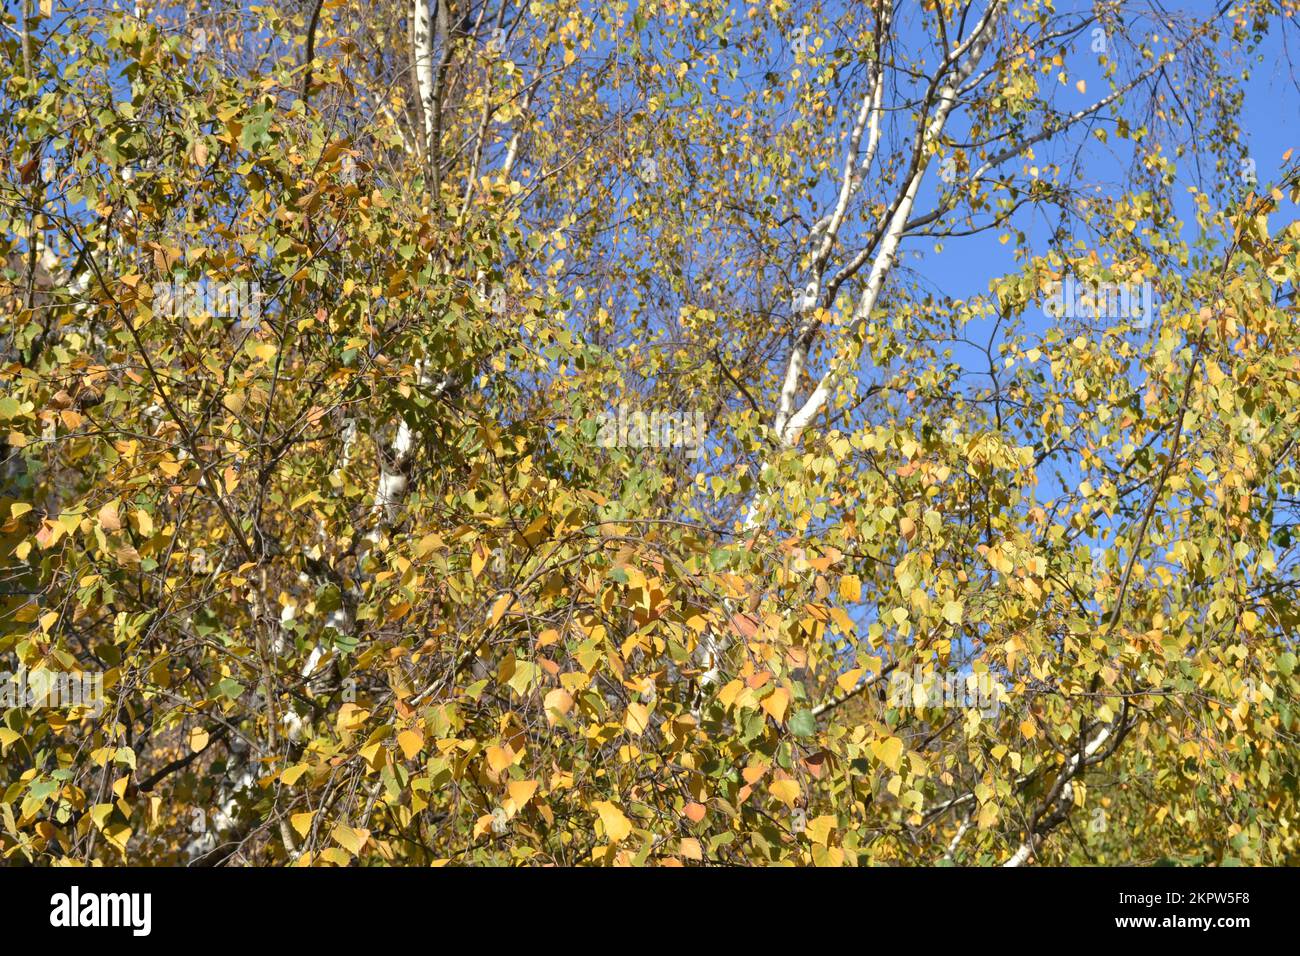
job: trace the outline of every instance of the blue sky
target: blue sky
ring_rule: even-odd
[[[1249,58],[1230,43],[1221,44],[1225,70],[1240,66],[1247,76],[1243,85],[1244,103],[1238,119],[1241,127],[1241,160],[1252,160],[1261,193],[1277,180],[1286,151],[1296,147],[1300,122],[1300,89],[1285,57],[1286,36],[1275,30]],[[948,297],[963,298],[987,293],[990,279],[1016,271],[1015,242],[1001,243],[996,232],[947,241],[940,257],[914,241],[909,248],[920,248],[927,258],[920,266]],[[1242,192],[1240,165],[1226,181],[1214,177],[1213,170],[1198,170],[1190,154],[1179,160],[1175,195],[1184,240],[1194,241],[1196,227],[1188,191],[1191,186],[1207,191],[1224,206]],[[1104,148],[1094,140],[1084,144],[1083,168],[1089,181],[1102,185],[1103,193],[1122,191],[1130,153],[1116,151],[1129,143],[1111,138]],[[1081,92],[1070,86],[1061,105],[1079,110],[1106,93],[1107,87],[1090,47],[1091,37],[1084,35],[1065,62],[1071,80],[1084,79],[1087,91]],[[1061,142],[1040,144],[1035,154],[1046,161],[1067,162],[1078,147],[1079,137],[1069,137]],[[1027,226],[1028,246],[1036,251],[1046,248],[1050,229],[1040,214],[1020,221]],[[983,340],[992,328],[992,319],[967,325],[970,338]],[[1296,206],[1287,199],[1280,204],[1277,219],[1285,222],[1297,216]],[[1171,10],[1181,9],[1202,14],[1208,2],[1170,5]],[[1026,315],[1028,328],[1046,329],[1049,318],[1043,314],[1035,325],[1033,312]],[[959,361],[983,358],[958,345],[954,352]],[[1127,42],[1122,35],[1107,37],[1113,52]],[[1060,3],[1061,12],[1088,8],[1087,3]],[[1099,126],[1113,126],[1105,112]],[[1194,91],[1178,90],[1182,96],[1195,95]]]

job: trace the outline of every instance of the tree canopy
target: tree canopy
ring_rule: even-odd
[[[1300,161],[1246,155],[1242,87],[1278,39],[1295,35],[1295,0],[1241,0],[1173,14],[1154,2],[1055,4],[1046,0],[653,0],[437,0],[102,7],[43,1],[4,12],[0,182],[0,568],[0,856],[9,861],[218,865],[1295,863],[1300,852],[1297,794],[1300,436]],[[973,292],[945,289],[955,259],[982,278]],[[90,688],[70,704],[50,687]]]

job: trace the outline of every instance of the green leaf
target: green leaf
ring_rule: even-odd
[[[816,731],[816,719],[811,709],[803,709],[789,717],[788,726],[792,734],[797,737],[812,737]]]

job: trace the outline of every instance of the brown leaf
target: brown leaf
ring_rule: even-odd
[[[121,521],[116,501],[110,501],[100,508],[97,516],[101,528],[107,533],[118,532],[121,528]]]

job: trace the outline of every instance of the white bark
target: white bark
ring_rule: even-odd
[[[1096,753],[1111,736],[1117,728],[1117,723],[1104,726],[1084,749],[1082,754],[1076,753],[1072,755],[1061,772],[1067,776],[1067,781],[1057,799],[1067,805],[1072,802],[1074,793],[1072,781],[1079,770],[1082,762]],[[1032,839],[1026,839],[1003,865],[1005,867],[1019,867],[1027,861],[1032,853]]]
[[[971,827],[972,823],[972,818],[969,814],[962,822],[948,845],[942,858],[943,861],[949,862],[953,861],[955,851],[964,837]]]
[[[423,126],[423,137],[426,153],[431,153],[436,145],[432,142],[434,133],[433,122],[435,103],[434,89],[435,77],[435,62],[433,54],[433,34],[428,0],[412,0],[412,22],[411,37],[416,85],[420,101]]]
[[[842,172],[839,194],[831,213],[813,226],[812,237],[822,236],[813,262],[812,277],[803,299],[803,310],[815,309],[821,302],[824,272],[852,199],[859,189],[873,162],[879,141],[881,112],[884,86],[883,41],[890,24],[890,7],[886,6],[879,25],[876,55],[868,91],[864,96],[850,137]],[[800,324],[789,361],[779,399],[774,428],[778,435],[782,434],[791,415],[816,318],[811,318]],[[864,130],[869,130],[865,155],[860,155]]]
[[[854,314],[854,333],[868,320],[891,269],[929,161],[929,149],[940,135],[958,99],[958,91],[980,61],[992,37],[991,24],[1006,0],[992,0],[968,37],[946,57],[938,72],[944,78],[938,91],[935,108],[928,121],[923,118],[913,145],[912,173],[894,208]],[[839,193],[833,211],[813,228],[815,233],[825,230],[814,261],[812,285],[814,304],[820,299],[823,273],[851,200],[874,157],[878,145],[884,83],[883,48],[889,20],[884,14],[873,78],[859,108],[843,166]],[[845,336],[839,355],[798,410],[792,412],[812,333],[815,329],[815,316],[802,325],[797,335],[788,361],[773,426],[781,445],[793,446],[802,431],[827,404],[840,376],[850,367],[853,357],[849,354],[854,335]],[[697,649],[697,656],[706,667],[701,677],[702,687],[720,682],[722,659],[732,642],[729,632],[718,635],[704,634]],[[765,509],[766,495],[750,502],[743,525],[744,532],[755,530]],[[733,602],[725,601],[727,629],[735,612]],[[863,131],[869,131],[866,155],[859,161]]]
[[[935,111],[918,136],[913,158],[913,172],[890,218],[853,316],[853,332],[857,331],[869,320],[885,281],[893,267],[898,247],[905,233],[917,193],[928,166],[930,148],[941,134],[956,103],[959,89],[980,61],[992,37],[991,23],[1005,0],[993,0],[971,33],[945,61],[945,68],[953,70],[939,88]],[[846,335],[840,352],[803,405],[785,420],[777,430],[779,439],[785,445],[793,445],[801,432],[827,404],[841,376],[847,373],[857,358],[851,354],[851,344],[855,335]],[[791,357],[791,366],[797,361],[801,368],[804,358],[797,348]]]

